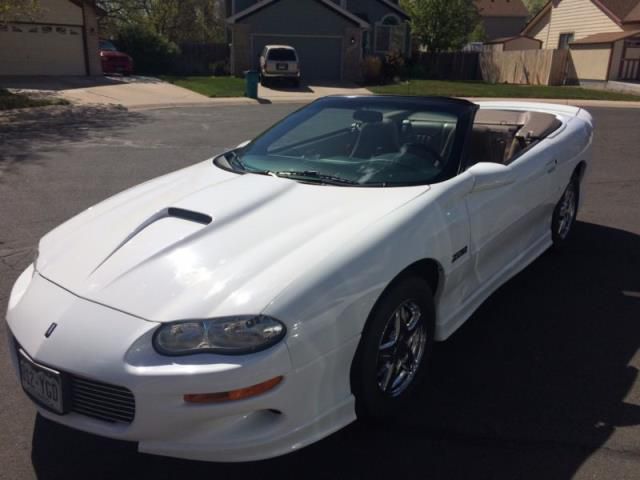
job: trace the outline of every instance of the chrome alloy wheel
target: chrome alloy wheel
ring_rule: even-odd
[[[562,240],[566,239],[571,229],[576,213],[577,206],[576,203],[576,190],[575,183],[571,182],[564,194],[559,206],[557,235]]]
[[[388,320],[383,332],[379,346],[377,360],[377,378],[378,386],[382,392],[392,397],[397,397],[409,387],[417,372],[424,354],[427,338],[427,333],[420,308],[414,300],[407,300],[397,307]]]

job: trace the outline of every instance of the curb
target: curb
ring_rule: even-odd
[[[262,99],[255,100],[242,97],[237,97],[233,98],[228,98],[212,99],[207,102],[193,102],[141,105],[134,105],[126,108],[131,111],[138,111],[186,107],[229,106],[253,105],[300,104],[310,103],[321,97],[307,98],[303,99],[296,97],[287,97],[275,98],[270,100]],[[490,102],[494,101],[536,103],[546,103],[573,106],[583,108],[604,108],[627,109],[640,109],[640,102],[628,101],[595,100],[579,99],[557,99],[535,98],[510,98],[488,97],[457,97],[473,102]]]
[[[156,109],[162,109],[186,107],[202,107],[225,106],[260,105],[295,104],[305,104],[310,103],[322,97],[306,98],[286,97],[269,100],[261,98],[257,100],[241,97],[212,99],[206,102],[181,102],[141,105],[134,105],[126,107],[129,111],[140,111]]]

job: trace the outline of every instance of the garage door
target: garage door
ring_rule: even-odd
[[[341,79],[342,63],[341,58],[342,38],[325,37],[321,38],[294,36],[269,36],[256,34],[252,36],[254,69],[258,67],[258,59],[265,45],[276,44],[291,45],[296,49],[300,58],[303,78],[304,82],[325,81],[337,81]]]
[[[86,75],[82,30],[82,26],[68,26],[17,24],[0,25],[0,75]]]

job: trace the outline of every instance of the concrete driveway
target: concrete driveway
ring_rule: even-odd
[[[184,105],[209,105],[223,103],[243,103],[252,104],[256,101],[245,98],[223,99],[213,99],[152,77],[138,76],[122,77],[118,76],[108,77],[0,77],[0,87],[28,91],[37,91],[39,95],[50,95],[66,99],[75,104],[82,105],[121,105],[128,109],[138,109]]]
[[[274,84],[269,87],[259,86],[258,94],[261,101],[268,103],[308,103],[324,96],[337,95],[371,95],[370,91],[354,84],[346,83],[338,84],[323,84],[303,85],[298,88],[293,88],[283,84]]]
[[[140,76],[122,77],[117,76],[109,77],[0,77],[0,87],[15,89],[33,93],[37,92],[37,96],[51,96],[63,98],[77,105],[121,105],[130,110],[138,110],[159,107],[256,104],[255,100],[243,97],[227,98],[210,98],[187,89],[168,83],[156,78]],[[307,103],[326,95],[354,95],[371,94],[368,90],[351,84],[304,86],[297,89],[278,86],[271,88],[259,87],[259,103]]]

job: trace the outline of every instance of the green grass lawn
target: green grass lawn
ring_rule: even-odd
[[[63,99],[48,99],[40,98],[42,99],[31,98],[25,95],[19,94],[14,94],[5,89],[0,88],[0,110],[5,110],[21,108],[38,107],[53,105],[67,105],[70,103]]]
[[[420,80],[411,80],[397,84],[368,87],[372,92],[380,94],[413,95],[424,96],[430,95],[439,96],[472,97],[527,98],[558,99],[624,100],[640,101],[640,96],[625,94],[602,90],[587,89],[578,87],[513,85],[505,84],[488,84],[484,82]]]
[[[244,90],[245,86],[244,79],[238,78],[231,76],[216,77],[210,76],[162,76],[161,79],[168,82],[176,85],[196,92],[209,97],[239,97],[244,96]]]

